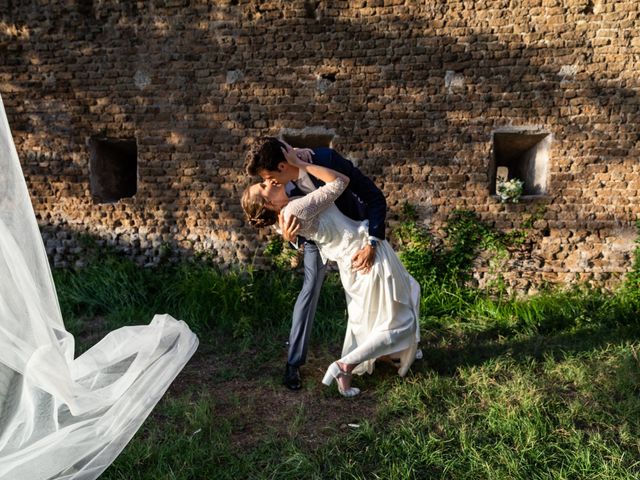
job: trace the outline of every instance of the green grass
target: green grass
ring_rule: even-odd
[[[189,323],[192,329],[201,335],[214,330],[230,333],[237,338],[246,338],[257,332],[286,329],[301,282],[301,276],[292,271],[236,271],[222,272],[214,267],[195,262],[151,268],[141,268],[130,261],[116,256],[108,256],[78,271],[62,270],[53,271],[64,319],[75,321],[80,318],[105,317],[112,327],[121,326],[158,313],[168,313]],[[328,308],[338,311],[344,310],[345,299],[337,277],[330,276],[323,287],[325,294],[321,301],[317,327],[328,336],[335,336],[340,331],[331,324],[343,319],[344,314],[337,318],[331,313],[325,314]]]
[[[365,393],[350,401],[319,385],[320,372],[340,349],[345,321],[345,299],[336,274],[329,275],[322,294],[302,393],[289,393],[279,385],[292,307],[300,285],[301,275],[283,270],[223,272],[198,262],[144,269],[118,257],[107,257],[79,271],[54,271],[66,325],[79,337],[80,349],[88,348],[97,335],[122,325],[148,322],[155,313],[169,313],[188,322],[202,340],[191,371],[189,364],[138,434],[102,478],[127,480],[256,478],[275,479],[631,479],[640,476],[640,311],[637,290],[626,286],[613,293],[584,288],[546,292],[524,300],[473,290],[448,282],[424,284],[421,326],[424,356],[405,379],[398,379],[387,367],[354,381]]]

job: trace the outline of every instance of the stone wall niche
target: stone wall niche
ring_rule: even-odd
[[[492,194],[496,193],[496,180],[498,176],[505,176],[509,179],[518,178],[524,182],[523,195],[545,195],[547,187],[547,175],[549,163],[549,154],[552,137],[551,133],[535,129],[520,129],[518,130],[501,130],[493,132],[493,156],[490,167],[490,177],[491,181],[490,190]]]
[[[281,132],[280,137],[291,146],[301,148],[315,148],[330,147],[332,141],[335,136],[335,131],[320,127],[308,127],[308,128],[296,130],[292,129],[285,129]]]
[[[89,166],[90,188],[93,200],[97,203],[113,203],[123,198],[135,196],[137,189],[137,145],[135,139],[118,139],[99,137],[94,137],[89,140],[90,160]]]

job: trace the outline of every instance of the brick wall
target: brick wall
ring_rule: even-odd
[[[518,227],[527,216],[544,207],[543,219],[537,221],[529,242],[507,267],[509,282],[520,287],[579,279],[612,285],[630,266],[640,189],[639,138],[640,5],[636,0],[410,1],[388,0],[332,1],[273,1],[239,0],[204,2],[181,0],[115,2],[70,0],[43,3],[0,0],[0,89],[50,257],[58,265],[81,259],[86,234],[127,251],[142,263],[156,261],[165,249],[181,256],[207,250],[222,264],[252,261],[265,238],[244,225],[238,198],[248,180],[241,176],[246,136],[289,133],[309,128],[334,134],[332,145],[378,182],[388,198],[391,225],[405,199],[417,205],[421,218],[436,231],[454,209],[471,209],[503,230]],[[546,192],[512,205],[502,205],[492,193],[492,133],[499,130],[529,128],[551,133]],[[138,182],[136,195],[111,204],[95,203],[90,190],[90,141],[94,137],[137,140]]]

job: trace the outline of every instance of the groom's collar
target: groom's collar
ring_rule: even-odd
[[[290,197],[292,196],[292,192],[297,189],[297,185],[293,182],[295,181],[289,181],[285,186],[285,193]]]

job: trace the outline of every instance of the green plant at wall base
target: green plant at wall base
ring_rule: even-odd
[[[406,201],[402,205],[402,217],[407,221],[412,221],[414,222],[418,220],[418,212],[416,206]]]
[[[272,257],[277,256],[281,254],[284,248],[284,244],[282,239],[278,236],[273,236],[269,241],[264,251],[265,255]]]
[[[209,250],[199,250],[194,253],[194,261],[203,264],[212,266],[216,264],[216,255]]]
[[[524,220],[522,222],[520,225],[520,228],[525,229],[532,229],[536,221],[543,219],[545,214],[547,210],[547,205],[538,205],[534,213]]]
[[[546,205],[539,205],[536,209],[534,213],[530,215],[521,222],[518,229],[516,228],[508,232],[502,234],[503,243],[507,248],[516,247],[523,245],[529,237],[529,231],[533,228],[536,221],[543,219],[547,209]]]
[[[629,293],[637,299],[640,299],[640,219],[635,221],[637,235],[635,242],[636,246],[634,252],[634,261],[632,271],[626,276],[625,288]]]
[[[415,249],[425,249],[433,247],[433,238],[427,228],[417,222],[417,214],[414,207],[407,203],[403,205],[402,222],[394,231],[393,235],[398,242],[402,250]]]
[[[427,228],[416,221],[417,216],[413,207],[406,204],[403,208],[402,223],[394,230],[393,235],[398,245],[399,255],[408,270],[421,285],[424,311],[443,314],[462,308],[477,300],[477,295],[489,293],[502,296],[507,287],[503,274],[506,265],[511,255],[509,251],[524,244],[530,233],[530,229],[536,221],[544,216],[545,207],[541,206],[531,215],[523,221],[519,228],[506,233],[500,232],[480,219],[475,212],[461,210],[452,212],[444,229],[445,235],[442,239],[431,235]],[[477,266],[479,257],[489,269],[485,288],[482,292],[470,286],[474,270]]]
[[[408,270],[421,286],[422,291],[421,302],[423,310],[431,315],[446,314],[464,308],[477,296],[478,292],[468,286],[472,273],[475,260],[481,251],[489,251],[493,262],[508,257],[508,252],[503,243],[503,237],[481,221],[475,213],[467,211],[457,211],[452,214],[445,228],[446,238],[439,238],[432,235],[427,228],[416,221],[415,209],[406,204],[403,209],[402,222],[392,233],[398,244],[399,255]]]
[[[166,259],[170,257],[173,252],[173,249],[172,244],[166,241],[163,241],[160,245],[158,249],[158,254],[161,259]]]
[[[276,268],[286,270],[292,268],[292,260],[298,253],[292,248],[288,246],[287,242],[284,241],[281,236],[275,235],[270,240],[265,248],[264,253],[267,257],[269,257]]]
[[[97,248],[97,243],[96,238],[88,234],[80,233],[77,237],[77,241],[79,246],[86,250],[92,251]]]
[[[502,261],[508,258],[507,242],[508,238],[503,234],[481,221],[473,211],[454,211],[445,229],[447,235],[446,242],[448,249],[444,256],[446,271],[455,276],[458,282],[466,282],[471,278],[473,263],[481,251],[493,252],[494,259]]]
[[[393,232],[393,236],[397,242],[400,250],[399,255],[401,259],[409,271],[419,283],[432,282],[436,273],[436,265],[435,260],[437,247],[432,236],[429,232],[427,228],[417,222],[417,212],[414,206],[405,201],[402,212],[402,222]]]

